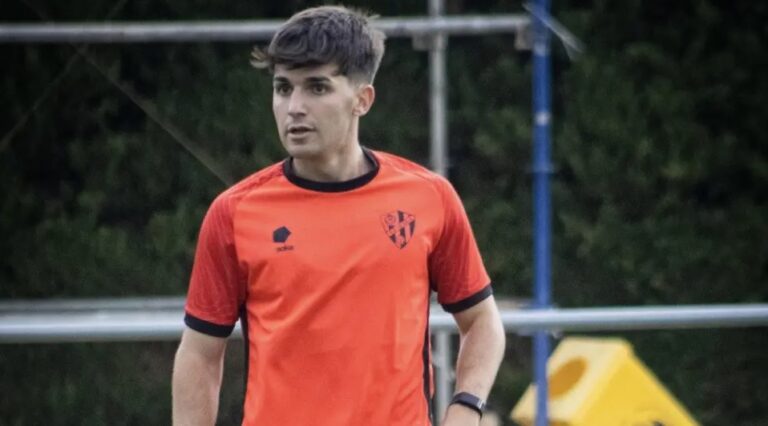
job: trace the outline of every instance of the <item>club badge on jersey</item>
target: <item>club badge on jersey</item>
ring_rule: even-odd
[[[396,247],[403,249],[411,239],[415,230],[416,220],[414,215],[399,210],[387,213],[381,217],[385,233]]]

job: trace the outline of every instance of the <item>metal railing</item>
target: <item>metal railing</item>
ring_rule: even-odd
[[[93,23],[89,22],[71,23],[0,23],[0,43],[141,43],[164,42],[228,42],[264,40],[269,39],[284,21],[268,20],[251,21],[204,21],[179,23],[153,22],[130,23],[126,22]],[[514,33],[527,29],[530,22],[528,15],[512,15],[459,16],[382,18],[374,21],[375,26],[383,31],[390,37],[420,37],[434,34],[455,35],[471,35],[501,33]]]
[[[184,328],[183,317],[183,297],[165,298],[141,298],[121,300],[111,299],[51,301],[0,301],[0,344],[19,343],[48,343],[116,341],[150,341],[179,339]],[[501,317],[506,331],[526,334],[544,330],[555,332],[709,328],[768,326],[768,304],[735,304],[727,305],[647,306],[551,309],[542,310],[526,309],[501,309]],[[457,332],[453,317],[438,306],[432,306],[430,317],[430,328],[433,334]],[[240,339],[241,332],[238,325],[232,336]]]
[[[0,301],[0,344],[172,340],[179,339],[183,330],[183,297],[158,298],[50,300],[38,301]],[[521,309],[501,309],[501,318],[506,331],[526,334],[546,330],[553,332],[709,328],[768,326],[768,304],[651,306],[529,310]],[[450,394],[454,375],[451,335],[458,332],[452,316],[433,305],[429,319],[431,332],[435,343],[433,347],[433,363],[440,374],[435,375],[435,408],[438,413],[445,411],[448,402],[437,399],[440,394]],[[231,336],[242,339],[239,322]]]

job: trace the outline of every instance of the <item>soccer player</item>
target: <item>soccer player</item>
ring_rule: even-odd
[[[292,426],[426,426],[434,423],[430,407],[432,388],[428,322],[430,293],[435,290],[439,303],[455,317],[462,341],[456,368],[456,396],[446,413],[438,413],[443,425],[479,425],[483,403],[490,390],[503,355],[505,337],[487,275],[461,201],[447,180],[403,158],[365,148],[358,139],[359,119],[369,111],[375,100],[373,80],[384,52],[384,35],[370,25],[370,16],[342,7],[317,7],[295,14],[281,27],[265,50],[255,50],[254,64],[268,68],[273,76],[273,111],[281,143],[289,155],[286,160],[258,171],[217,196],[202,223],[186,305],[185,328],[175,361],[173,377],[173,421],[175,425],[215,424],[226,340],[239,317],[244,334],[247,362],[243,425]]]

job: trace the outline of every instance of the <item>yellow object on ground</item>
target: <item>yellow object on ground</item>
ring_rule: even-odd
[[[653,374],[634,354],[631,346],[627,341],[617,338],[598,338],[570,337],[563,340],[549,359],[547,365],[549,389],[549,424],[553,426],[689,426],[698,424],[685,409],[664,387]],[[535,421],[535,385],[530,385],[512,412],[510,417],[523,426],[533,425]]]

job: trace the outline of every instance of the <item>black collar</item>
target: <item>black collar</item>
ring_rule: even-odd
[[[368,172],[350,180],[338,182],[319,182],[300,177],[296,175],[293,167],[293,158],[290,157],[283,161],[283,168],[284,174],[288,180],[297,186],[305,189],[322,192],[340,192],[349,191],[363,186],[371,181],[378,173],[380,166],[378,161],[369,149],[362,147],[366,160],[374,167]]]

